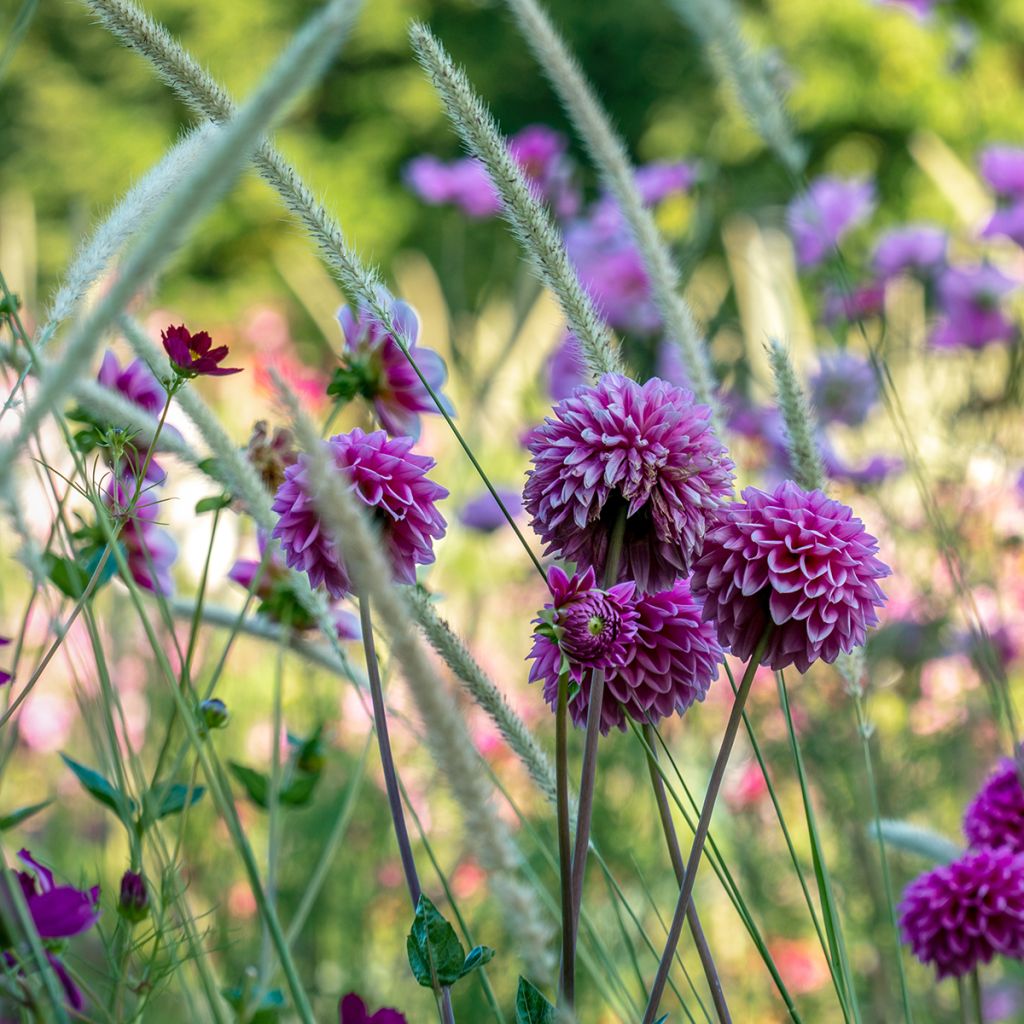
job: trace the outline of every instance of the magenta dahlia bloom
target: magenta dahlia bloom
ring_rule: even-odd
[[[988,848],[1007,847],[1018,853],[1024,853],[1024,791],[1015,761],[1011,758],[1004,758],[996,770],[985,782],[966,809],[963,826],[964,833],[971,846]]]
[[[876,273],[884,281],[901,274],[914,274],[929,278],[945,265],[948,237],[945,231],[931,224],[909,224],[886,232],[877,241],[872,258],[872,264]]]
[[[362,998],[357,993],[349,993],[340,1000],[339,1007],[339,1024],[407,1024],[406,1017],[398,1011],[392,1008],[382,1008],[371,1014]]]
[[[796,249],[797,259],[801,266],[812,267],[822,263],[850,230],[866,219],[874,208],[874,189],[871,183],[863,180],[848,180],[826,176],[813,180],[806,193],[791,201],[787,213],[787,219]]]
[[[383,430],[367,434],[357,428],[346,434],[339,434],[324,442],[338,469],[349,482],[350,489],[371,510],[396,579],[407,584],[416,583],[415,566],[434,562],[433,541],[444,536],[446,524],[434,502],[447,496],[447,490],[430,480],[426,473],[436,465],[432,458],[412,453],[413,439],[406,437],[389,438]],[[280,540],[288,567],[306,572],[313,587],[324,586],[332,598],[339,599],[351,590],[348,572],[333,541],[323,532],[311,490],[306,456],[300,454],[298,462],[286,470],[285,480],[274,498],[273,509],[280,516],[271,536]]]
[[[104,500],[114,518],[125,518],[118,540],[123,545],[129,570],[136,583],[144,589],[170,597],[175,591],[170,571],[178,552],[177,545],[169,533],[157,525],[158,503],[146,489],[141,492],[134,507],[129,507],[136,490],[136,482],[130,475],[118,480],[111,478],[104,493]]]
[[[381,323],[366,306],[361,305],[356,312],[349,306],[342,307],[337,316],[345,338],[342,368],[336,373],[327,393],[349,400],[358,393],[372,402],[382,426],[392,435],[404,435],[416,439],[420,432],[419,413],[438,413],[437,406],[396,339]],[[394,299],[382,290],[379,297],[388,308],[394,326],[408,344],[410,355],[450,416],[455,413],[451,404],[441,392],[447,378],[447,369],[443,360],[436,352],[417,346],[419,323],[415,310],[407,303]]]
[[[686,581],[680,579],[669,590],[640,596],[632,603],[636,617],[633,636],[621,658],[605,672],[605,691],[601,711],[601,732],[606,735],[612,728],[627,729],[627,716],[640,724],[674,715],[684,713],[694,701],[703,701],[723,656],[712,626],[701,619],[701,610]],[[533,660],[529,681],[544,681],[544,699],[554,708],[557,704],[558,680],[561,658],[558,646],[546,635],[538,634],[529,657]],[[578,727],[585,726],[589,708],[590,676],[579,663],[570,662],[570,675],[576,689],[569,701],[570,716]]]
[[[1024,958],[1024,856],[1005,847],[970,851],[950,864],[937,867],[921,875],[906,888],[899,909],[901,929],[904,939],[921,962],[934,965],[938,978],[964,976],[980,964],[990,962],[997,953],[1016,959]]]
[[[864,643],[867,629],[877,624],[876,608],[886,600],[876,580],[890,575],[890,569],[877,558],[878,544],[848,507],[815,490],[808,493],[791,481],[785,481],[770,494],[752,486],[743,491],[741,500],[724,507],[708,530],[703,553],[695,565],[691,583],[694,593],[704,601],[703,619],[715,623],[719,642],[741,660],[748,660],[769,624],[774,626],[761,663],[779,671],[793,664],[804,673],[815,660],[830,662]]]
[[[1018,288],[1018,283],[992,266],[984,265],[975,267],[951,267],[939,277],[938,288],[939,304],[943,317],[930,336],[930,344],[938,349],[981,348],[992,341],[1008,342],[1016,337],[1016,328],[1003,309],[1003,299]]]
[[[712,428],[709,408],[696,403],[691,392],[654,377],[642,385],[620,375],[606,373],[594,387],[581,387],[553,408],[553,415],[530,434],[528,444],[533,463],[524,490],[524,503],[548,553],[555,553],[580,567],[604,571],[611,532],[620,513],[627,515],[618,580],[634,580],[641,592],[664,589],[689,572],[692,560],[700,550],[708,520],[731,491],[733,463]]]
[[[224,376],[242,372],[241,368],[230,368],[219,366],[229,351],[227,346],[212,347],[212,340],[205,330],[192,335],[184,325],[177,326],[171,325],[162,332],[161,339],[172,366],[179,377],[192,378],[199,376]]]

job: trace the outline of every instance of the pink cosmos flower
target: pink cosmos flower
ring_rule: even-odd
[[[605,374],[595,387],[583,387],[554,407],[552,415],[530,434],[528,445],[533,462],[524,491],[524,504],[532,517],[532,525],[546,545],[546,552],[603,572],[610,536],[620,514],[627,516],[618,579],[635,581],[640,591],[663,590],[688,573],[693,557],[700,552],[707,523],[731,490],[733,464],[711,425],[709,408],[696,403],[692,393],[654,377],[642,385],[617,374]]]
[[[337,316],[345,338],[345,346],[342,356],[343,368],[336,373],[328,392],[348,400],[358,393],[372,402],[382,426],[393,435],[405,435],[416,439],[420,432],[419,413],[438,413],[437,406],[395,337],[384,328],[368,307],[360,306],[356,312],[349,306],[343,306]],[[440,399],[449,415],[455,414],[452,405],[441,392],[447,378],[447,369],[443,360],[435,351],[416,346],[420,323],[416,313],[407,303],[394,299],[382,290],[379,297],[388,308],[394,326],[408,344],[410,354],[423,376]]]
[[[1007,847],[1018,853],[1024,853],[1024,791],[1016,763],[1013,758],[1004,758],[995,771],[985,782],[966,809],[963,825],[964,833],[972,847]]]
[[[372,511],[396,579],[407,584],[416,583],[415,566],[434,562],[433,540],[445,536],[445,521],[434,503],[448,494],[447,490],[431,481],[426,473],[435,466],[434,459],[412,453],[413,439],[406,437],[388,438],[384,430],[367,434],[357,428],[346,434],[339,434],[323,442],[353,493]],[[307,572],[312,587],[324,586],[332,598],[339,599],[351,590],[348,572],[333,541],[323,532],[311,489],[306,457],[300,454],[298,462],[286,470],[286,477],[274,500],[273,509],[280,516],[271,536],[280,540],[288,567]]]
[[[890,569],[877,558],[878,544],[848,507],[816,491],[807,492],[789,480],[769,494],[751,486],[742,492],[742,501],[728,504],[709,527],[703,553],[695,565],[691,582],[695,594],[704,601],[703,617],[716,625],[719,642],[740,660],[748,660],[770,623],[774,626],[761,662],[777,671],[794,664],[803,673],[818,659],[833,663],[841,651],[848,653],[865,642],[867,628],[878,624],[876,609],[886,600],[876,580],[890,575]]]
[[[1024,856],[1006,847],[970,851],[951,864],[939,866],[921,875],[906,888],[899,908],[901,932],[920,962],[935,966],[938,978],[964,976],[981,964],[989,963],[997,953],[1016,959],[1024,958]]]
[[[667,591],[639,596],[634,602],[635,634],[625,646],[625,655],[606,671],[600,726],[604,735],[614,727],[624,731],[627,727],[627,717],[639,723],[654,722],[674,714],[682,714],[696,701],[703,701],[723,656],[712,626],[701,621],[700,603],[694,598],[686,581],[680,579]],[[544,681],[543,696],[552,707],[556,707],[561,656],[558,646],[546,635],[537,634],[529,658],[533,660],[529,681]],[[589,708],[590,674],[570,658],[570,679],[578,688],[569,700],[569,711],[574,723],[581,728],[586,724]]]
[[[177,326],[171,325],[162,332],[161,337],[164,348],[176,373],[181,377],[192,378],[198,376],[223,376],[242,372],[240,368],[227,368],[219,365],[228,354],[228,346],[211,347],[213,341],[205,330],[192,335],[184,325]]]
[[[806,192],[792,201],[788,209],[787,220],[793,237],[799,264],[805,267],[817,266],[824,261],[847,233],[870,215],[875,205],[874,188],[870,182],[856,179],[850,180],[825,176],[813,181]]]
[[[983,265],[975,267],[951,267],[940,276],[938,286],[939,305],[944,317],[932,332],[929,340],[932,347],[943,349],[967,348],[978,349],[993,341],[1009,342],[1017,335],[1015,327],[1002,308],[1002,300],[1018,287],[1018,283],[991,266]]]

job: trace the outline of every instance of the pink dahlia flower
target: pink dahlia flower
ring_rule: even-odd
[[[749,659],[769,624],[774,626],[762,663],[777,671],[794,664],[803,673],[816,660],[830,661],[864,643],[867,629],[878,622],[875,608],[886,600],[876,580],[891,574],[889,568],[877,558],[878,544],[848,507],[827,497],[819,490],[807,492],[791,481],[785,481],[770,494],[751,486],[742,492],[743,500],[726,506],[708,530],[703,553],[695,565],[691,584],[696,595],[704,600],[704,619],[715,623],[719,641],[741,660]]]
[[[950,864],[937,867],[921,875],[906,888],[899,908],[901,929],[904,939],[921,962],[934,965],[938,978],[964,976],[980,964],[990,962],[996,953],[1017,959],[1024,958],[1024,856],[1005,848],[971,851]]]
[[[787,219],[796,249],[798,263],[802,266],[816,266],[824,261],[847,233],[870,215],[875,204],[873,184],[862,180],[848,180],[826,176],[817,179],[811,183],[806,193],[793,200],[787,211]]]
[[[612,727],[627,729],[627,716],[640,724],[683,713],[695,701],[704,699],[723,655],[711,625],[701,621],[701,610],[686,581],[680,579],[667,591],[639,596],[633,603],[636,619],[624,656],[606,671],[600,730],[606,735]],[[529,681],[544,681],[544,697],[554,709],[557,702],[558,675],[561,658],[558,647],[549,637],[538,634],[529,657],[533,659]],[[585,727],[589,708],[590,676],[579,663],[570,662],[571,678],[578,688],[569,701],[569,712],[576,726]]]
[[[604,570],[611,532],[620,513],[627,515],[618,579],[634,580],[641,592],[664,589],[689,572],[692,560],[699,553],[708,521],[731,490],[733,463],[711,427],[709,408],[695,403],[692,393],[655,377],[642,385],[617,374],[605,374],[594,387],[581,387],[555,407],[551,416],[528,436],[533,465],[524,488],[524,503],[547,551],[583,567]]]
[[[415,566],[434,562],[433,541],[444,536],[446,523],[434,503],[448,494],[447,490],[431,481],[426,473],[435,466],[434,459],[412,453],[413,439],[406,437],[389,438],[383,430],[367,434],[357,428],[346,434],[339,434],[324,442],[340,472],[349,480],[350,489],[371,510],[396,579],[404,583],[416,583]],[[323,585],[333,599],[339,599],[351,590],[348,572],[333,541],[323,532],[310,487],[307,458],[301,454],[297,463],[289,467],[272,505],[280,517],[271,535],[280,540],[288,567],[305,571],[313,588]]]
[[[964,833],[972,847],[1008,847],[1017,853],[1024,853],[1024,791],[1015,761],[1011,758],[1004,758],[993,774],[988,778],[967,808],[963,822]]]
[[[438,413],[437,406],[396,339],[366,307],[360,306],[356,312],[349,306],[343,306],[337,316],[345,338],[342,369],[337,372],[328,392],[347,400],[359,394],[372,402],[382,426],[392,435],[404,435],[416,439],[420,432],[419,413]],[[441,392],[447,378],[447,369],[441,356],[429,349],[417,347],[419,321],[414,309],[406,303],[393,299],[382,291],[381,296],[388,308],[394,325],[405,340],[417,366],[450,415],[455,411]]]

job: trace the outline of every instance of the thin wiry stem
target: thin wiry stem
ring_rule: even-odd
[[[530,190],[522,171],[510,154],[507,143],[486,106],[441,44],[424,25],[415,22],[410,29],[410,36],[416,55],[442,100],[449,118],[467,149],[483,162],[502,200],[503,211],[524,251],[541,280],[558,299],[570,327],[579,340],[590,371],[595,377],[605,373],[622,373],[622,365],[617,343],[580,283],[550,213]]]
[[[679,346],[693,391],[698,401],[716,410],[715,385],[701,333],[690,307],[679,292],[680,275],[670,250],[636,187],[633,170],[624,141],[616,131],[580,66],[552,24],[546,12],[537,0],[506,0],[527,42],[567,111],[579,136],[586,146],[605,186],[615,198],[629,227],[650,277],[652,293],[665,325],[667,339]]]

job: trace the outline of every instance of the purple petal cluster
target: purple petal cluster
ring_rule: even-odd
[[[552,415],[530,434],[528,445],[533,462],[524,491],[524,503],[547,550],[584,568],[604,569],[611,535],[620,514],[626,517],[618,580],[633,580],[642,592],[669,588],[679,576],[687,574],[702,545],[707,524],[731,490],[733,464],[711,425],[709,408],[696,403],[692,394],[655,377],[642,385],[617,374],[605,374],[595,387],[583,387],[554,407]]]
[[[878,398],[878,387],[874,371],[869,361],[846,350],[821,355],[819,369],[809,379],[811,398],[821,423],[837,422],[856,427],[864,422]]]
[[[931,334],[930,344],[938,349],[981,348],[991,342],[1010,342],[1016,335],[1016,328],[1003,309],[1003,299],[1018,287],[1018,283],[990,265],[972,267],[951,267],[940,276],[938,284],[938,297],[942,319]]]
[[[804,673],[815,660],[830,661],[864,643],[867,628],[877,624],[876,608],[886,600],[877,582],[891,572],[877,557],[878,544],[847,506],[826,497],[821,491],[805,491],[791,481],[785,481],[770,494],[752,486],[742,492],[742,500],[725,506],[707,532],[703,553],[695,565],[691,583],[695,594],[704,601],[703,617],[716,625],[719,642],[741,660],[748,660],[770,624],[774,625],[761,663],[779,671],[793,664]]]
[[[965,976],[980,964],[989,963],[997,953],[1017,959],[1024,958],[1024,856],[1007,847],[971,851],[950,864],[937,867],[921,875],[906,888],[899,909],[901,932],[920,962],[933,965],[939,978]]]
[[[228,346],[212,347],[212,340],[206,331],[200,331],[193,335],[184,325],[171,325],[160,334],[163,346],[176,373],[181,377],[190,378],[198,376],[224,376],[242,372],[240,368],[231,368],[223,367],[219,364],[228,356]]]
[[[420,432],[419,413],[438,413],[436,404],[394,335],[390,333],[368,307],[361,305],[355,312],[351,306],[343,306],[337,315],[345,340],[342,362],[353,384],[346,398],[357,392],[372,402],[381,424],[389,433],[417,438]],[[411,357],[434,393],[438,395],[450,416],[455,412],[450,403],[441,393],[447,379],[447,369],[441,356],[432,350],[417,346],[419,322],[413,307],[382,292],[379,297],[387,308],[393,325],[407,343]]]
[[[1024,245],[1024,148],[999,145],[984,149],[980,159],[981,174],[997,194],[997,208],[982,232],[982,237],[1004,236],[1009,237],[1020,245]]]
[[[948,244],[948,237],[945,231],[931,224],[910,224],[885,232],[877,241],[872,258],[872,264],[876,274],[884,281],[902,274],[911,274],[928,279],[935,275],[945,264]]]
[[[635,634],[627,645],[624,656],[605,672],[605,693],[601,710],[601,732],[606,735],[612,728],[627,729],[627,718],[640,723],[656,721],[674,714],[683,714],[693,702],[704,699],[723,655],[712,626],[702,621],[700,604],[693,596],[688,583],[681,579],[666,591],[636,596],[633,601]],[[544,698],[553,708],[557,705],[558,677],[561,659],[558,647],[549,637],[538,634],[529,658],[533,659],[529,680],[544,682]],[[579,663],[570,662],[570,676],[577,689],[568,702],[570,714],[577,727],[585,726],[589,710],[590,676]]]
[[[792,201],[787,212],[787,220],[795,244],[798,263],[804,267],[813,267],[823,262],[848,232],[867,218],[874,209],[874,186],[868,181],[824,176],[813,181],[806,192]]]
[[[136,490],[136,481],[129,474],[119,479],[111,478],[104,493],[104,501],[114,517],[125,519],[118,539],[123,546],[128,567],[135,582],[142,588],[168,597],[174,594],[174,585],[170,572],[178,552],[177,545],[169,533],[157,525],[158,504],[149,491],[142,490],[134,507],[130,505]]]
[[[1005,847],[1024,855],[1024,791],[1016,762],[1011,758],[1005,758],[1000,763],[995,772],[988,778],[967,808],[963,824],[964,833],[972,847]]]
[[[434,504],[449,493],[426,476],[435,464],[434,459],[412,453],[413,439],[406,437],[389,438],[383,430],[367,434],[357,428],[346,434],[339,434],[324,442],[334,463],[354,494],[371,510],[397,581],[415,584],[415,565],[434,562],[433,541],[444,536],[446,523]],[[351,591],[348,572],[335,545],[322,528],[311,487],[307,458],[301,454],[297,463],[286,470],[285,480],[274,498],[273,509],[280,516],[271,536],[280,540],[288,567],[306,572],[313,588],[323,586],[336,601]]]

